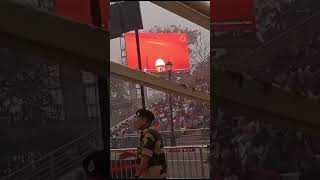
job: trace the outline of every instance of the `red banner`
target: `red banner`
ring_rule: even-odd
[[[90,0],[55,0],[55,4],[56,10],[57,15],[64,17],[71,20],[89,24],[92,24],[91,5]],[[103,29],[108,30],[109,11],[110,1],[108,0],[99,0],[101,15],[102,22],[101,22]]]
[[[127,164],[129,165],[124,165],[117,167],[111,167],[111,171],[114,171],[112,172],[116,171],[120,171],[128,169],[133,169],[138,167],[140,165],[136,164]]]
[[[255,30],[256,28],[255,15],[255,1],[253,0],[215,0],[211,1],[211,19],[212,17],[211,24],[211,28],[215,31],[222,31],[245,30]]]
[[[154,72],[165,71],[165,64],[170,61],[173,65],[173,72],[190,72],[189,63],[189,54],[187,34],[183,33],[139,33],[140,49],[142,68],[144,72]],[[127,61],[128,66],[133,68],[138,69],[138,60],[136,42],[135,33],[126,33],[125,36],[126,49]],[[155,64],[158,63],[158,66]]]
[[[169,149],[169,152],[195,152],[196,149],[191,147],[190,148],[186,148],[176,149]]]

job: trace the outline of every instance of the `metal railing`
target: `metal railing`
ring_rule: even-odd
[[[207,133],[210,133],[210,128],[199,128],[197,129],[188,129],[182,130],[184,129],[176,130],[175,129],[175,134],[176,136],[185,135],[203,135]],[[125,133],[125,137],[132,137],[137,136],[139,135],[138,130],[136,133],[126,134]],[[160,131],[158,132],[162,134],[163,135],[170,135],[171,133],[171,131]]]
[[[129,100],[131,101],[121,102],[115,102],[113,101],[109,102],[113,105],[112,106],[110,110],[110,113],[111,117],[114,116],[125,109],[127,109],[137,104],[137,101],[135,101]]]
[[[167,162],[167,178],[177,178],[186,179],[197,178],[201,179],[205,178],[209,178],[210,174],[209,172],[210,166],[209,160],[210,150],[210,145],[194,145],[192,146],[185,146],[165,147],[166,158]],[[125,160],[119,160],[118,157],[122,152],[128,151],[135,152],[137,148],[127,148],[125,149],[111,149],[110,166],[111,164],[110,174],[112,179],[133,179],[135,174],[135,170],[137,166],[135,158],[129,158]]]
[[[51,152],[34,162],[29,164],[24,167],[1,179],[2,180],[55,180],[76,168],[80,166],[83,160],[88,154],[92,152],[93,148],[89,146],[91,146],[90,142],[96,143],[96,137],[97,130],[92,130],[86,135],[78,138],[62,146]]]
[[[196,129],[176,130],[175,133],[176,143],[178,146],[193,145],[198,145],[209,144],[210,140],[210,128],[202,128],[200,129]],[[125,137],[114,137],[110,138],[110,147],[113,148],[129,148],[136,147],[139,143],[139,134],[135,133],[133,134],[126,134]],[[171,132],[169,131],[158,131],[161,133],[164,145],[167,146],[171,145]]]
[[[141,105],[137,104],[133,104],[135,105],[131,106],[128,108],[124,110],[123,109],[123,113],[120,113],[116,115],[114,115],[110,117],[111,121],[110,120],[111,126],[112,127],[124,120],[135,114],[135,112],[139,109]]]
[[[135,104],[124,110],[121,111],[125,113],[119,114],[119,112],[116,113],[118,114],[115,114],[111,115],[110,120],[111,118],[111,127],[113,127],[117,124],[128,119],[130,117],[135,114],[136,111],[142,107],[140,103],[135,103]],[[156,103],[160,101],[161,100],[156,100]]]

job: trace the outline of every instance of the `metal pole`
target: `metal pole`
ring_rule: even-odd
[[[139,34],[138,30],[135,30],[135,34],[136,40],[137,50],[138,60],[139,70],[142,71],[142,67],[141,58],[140,49]],[[140,85],[141,95],[142,104],[142,108],[145,108],[145,101],[144,86],[142,85]]]
[[[171,146],[176,146],[174,131],[173,120],[173,112],[172,101],[172,97],[170,93],[169,95],[169,101],[170,109],[171,125]],[[169,82],[171,79],[171,71],[169,71]]]

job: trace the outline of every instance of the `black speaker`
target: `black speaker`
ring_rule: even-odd
[[[126,1],[128,2],[123,2],[115,3],[110,5],[110,39],[116,38],[121,36],[123,32],[124,33],[134,30],[143,29],[143,26],[141,14],[140,5],[138,1]]]

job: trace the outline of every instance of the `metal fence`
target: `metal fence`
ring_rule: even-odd
[[[177,178],[184,179],[205,178],[209,178],[210,174],[209,171],[210,167],[209,158],[210,153],[210,149],[209,145],[196,145],[192,146],[185,146],[165,147],[165,150],[167,162],[167,177],[176,179]],[[125,160],[119,160],[118,158],[120,154],[126,151],[130,151],[135,152],[136,148],[128,148],[124,149],[111,149],[110,166],[111,164],[110,174],[112,179],[133,179],[135,174],[135,170],[137,166],[135,158],[129,158]]]
[[[141,108],[139,104],[133,104],[135,105],[131,106],[128,108],[122,111],[124,113],[118,112],[117,114],[110,117],[111,121],[110,122],[111,127],[113,127],[118,123],[122,122],[123,120],[127,119],[133,115],[134,115],[136,111],[140,108]]]
[[[191,145],[198,145],[209,144],[210,142],[210,128],[202,128],[200,129],[196,129],[176,130],[175,133],[176,145],[180,146]],[[129,148],[136,147],[139,143],[139,135],[140,134],[137,133],[133,134],[126,134],[125,137],[114,137],[110,138],[110,147],[113,148]],[[162,136],[164,145],[167,146],[171,145],[171,132],[169,131],[160,131],[160,132]]]

